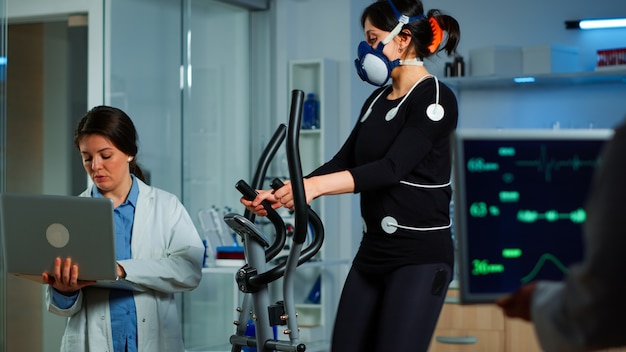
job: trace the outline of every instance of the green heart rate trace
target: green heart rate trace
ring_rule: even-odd
[[[574,155],[570,158],[561,160],[548,157],[547,146],[545,145],[541,145],[540,150],[540,155],[539,159],[531,160],[520,160],[516,161],[516,166],[521,167],[528,167],[535,168],[539,172],[543,172],[545,179],[548,183],[552,181],[553,171],[557,171],[563,168],[570,168],[574,171],[577,171],[584,167],[589,167],[594,168],[597,163],[597,159],[593,159],[587,160],[583,159],[578,155]]]
[[[552,262],[559,270],[565,274],[568,272],[567,267],[555,256],[549,253],[544,253],[540,258],[537,263],[529,274],[521,278],[521,283],[527,283],[533,280],[538,274],[547,261]]]
[[[549,253],[544,253],[539,259],[530,272],[520,278],[520,283],[527,283],[533,280],[547,263],[551,263],[565,275],[568,271],[567,267],[555,256]],[[495,274],[505,274],[505,265],[501,263],[490,263],[488,259],[475,259],[471,261],[473,266],[472,269],[471,274],[475,276]],[[503,257],[510,259],[514,259],[521,256],[521,249],[505,249],[503,252]]]
[[[578,155],[574,155],[570,158],[561,160],[549,157],[546,145],[541,145],[539,158],[526,160],[515,160],[515,167],[528,167],[535,168],[537,172],[543,172],[546,182],[552,182],[552,173],[566,167],[576,171],[584,167],[589,167],[594,168],[597,163],[597,159],[591,159],[587,160],[582,158]],[[495,172],[500,170],[501,166],[499,162],[488,161],[481,157],[468,159],[467,168],[469,172],[475,172],[479,173],[486,172]],[[517,153],[514,147],[502,147],[498,149],[498,156],[503,158],[510,157],[515,157]]]
[[[553,209],[542,212],[536,210],[522,209],[518,210],[516,216],[517,221],[524,223],[532,223],[544,220],[548,222],[553,222],[561,220],[568,220],[576,224],[581,224],[585,222],[586,218],[586,212],[583,208],[579,208],[570,212],[560,212]],[[500,216],[500,207],[493,205],[488,205],[484,202],[476,202],[471,205],[469,211],[471,217],[480,218],[491,216]]]
[[[542,213],[534,210],[519,210],[517,213],[517,220],[524,223],[531,223],[543,220],[550,222],[561,220],[569,220],[575,223],[583,223],[586,219],[586,213],[584,209],[580,208],[568,213],[560,213],[556,210],[549,210]]]

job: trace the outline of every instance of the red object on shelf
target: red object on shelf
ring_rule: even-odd
[[[216,249],[216,259],[245,259],[244,251],[243,247],[239,246],[218,246]]]
[[[620,48],[616,49],[609,49],[597,50],[597,67],[602,67],[620,65],[626,65],[626,48]]]

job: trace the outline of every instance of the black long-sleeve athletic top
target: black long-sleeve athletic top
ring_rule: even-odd
[[[429,77],[420,82],[404,99],[387,100],[387,96],[392,88],[388,86],[375,90],[363,105],[359,119],[345,143],[332,159],[311,173],[308,177],[346,170],[352,174],[355,184],[355,192],[361,195],[360,204],[364,227],[363,238],[353,264],[360,270],[374,272],[385,272],[404,265],[443,262],[453,267],[453,247],[450,232],[449,208],[452,190],[450,186],[451,162],[450,138],[457,125],[458,111],[456,98],[451,90],[439,82],[439,102],[445,112],[442,118],[428,116],[427,107],[436,101],[436,79]],[[387,112],[401,104],[394,117]],[[371,113],[366,113],[371,106]]]

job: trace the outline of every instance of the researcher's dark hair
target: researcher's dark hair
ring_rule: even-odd
[[[138,135],[135,127],[129,116],[122,110],[114,107],[106,106],[96,106],[87,112],[85,116],[79,121],[74,134],[74,142],[77,148],[82,138],[86,136],[95,134],[100,135],[110,140],[113,145],[121,151],[133,157],[129,165],[131,173],[144,182],[146,182],[144,175],[136,160],[136,156],[138,151]]]
[[[409,29],[412,39],[412,44],[418,57],[425,58],[437,53],[444,51],[449,55],[455,54],[460,38],[460,27],[457,21],[452,16],[445,14],[440,10],[436,9],[430,9],[424,18],[403,25],[402,30]],[[422,2],[418,0],[380,0],[368,6],[363,12],[361,18],[361,24],[363,27],[367,18],[375,27],[385,31],[392,31],[399,22],[389,3],[391,1],[400,13],[409,17],[414,17],[424,14],[424,10]],[[430,21],[431,18],[436,21],[441,29],[447,33],[447,37],[437,50],[430,52],[429,47],[433,43],[434,33]]]

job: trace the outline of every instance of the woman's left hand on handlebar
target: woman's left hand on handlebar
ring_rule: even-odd
[[[259,216],[267,216],[267,212],[264,207],[262,203],[264,200],[270,203],[273,209],[281,207],[283,205],[275,198],[273,190],[257,190],[257,195],[255,199],[251,201],[243,197],[239,201],[250,211]]]

